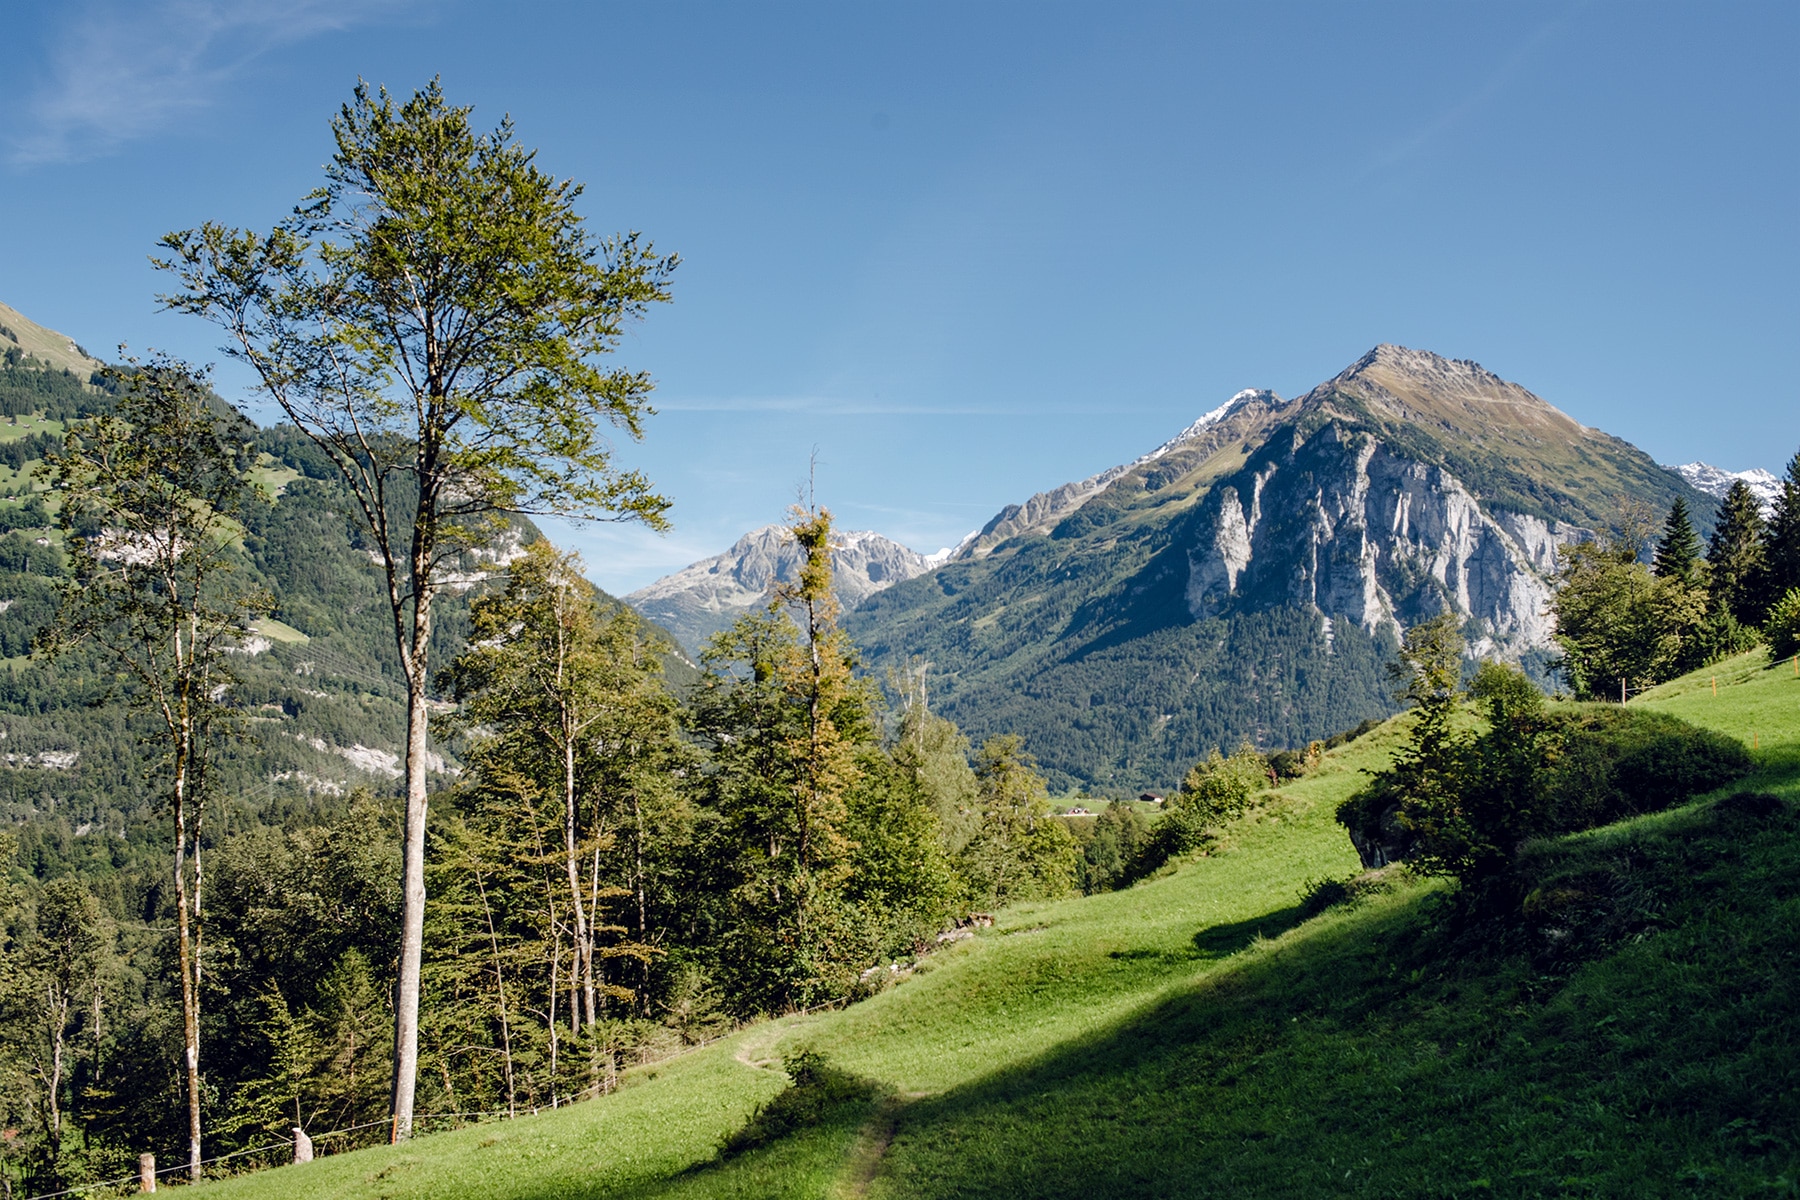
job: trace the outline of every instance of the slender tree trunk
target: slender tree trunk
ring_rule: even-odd
[[[423,932],[426,898],[424,870],[428,796],[426,783],[428,654],[431,616],[427,576],[428,562],[415,555],[413,577],[417,594],[411,622],[410,653],[406,656],[408,725],[406,763],[407,790],[402,869],[402,921],[396,997],[391,1142],[406,1141],[412,1134],[418,1063],[418,1038]]]
[[[176,839],[175,875],[178,909],[178,966],[181,978],[185,1070],[187,1091],[190,1178],[197,1182],[201,1177],[201,1100],[199,1058],[199,1025],[198,962],[190,905],[198,896],[197,889],[190,895],[186,858],[189,846],[187,796],[189,758],[186,746],[178,744],[174,775],[174,816]]]
[[[573,737],[565,735],[563,743],[563,801],[566,874],[575,918],[575,973],[571,984],[578,982],[583,1003],[579,1018],[590,1027],[596,1021],[593,970],[593,931],[589,913],[583,899],[580,875],[576,804],[575,749]]]
[[[47,1117],[46,1124],[54,1182],[62,1183],[60,1158],[61,1122],[60,1088],[62,1076],[65,1039],[70,1004],[68,994],[58,991],[55,982],[45,980],[46,1007],[51,1045],[49,1070],[45,1076]]]
[[[634,881],[637,916],[636,939],[640,945],[647,945],[647,908],[643,848],[644,835],[640,796],[635,785],[631,790],[631,798],[635,833],[634,848]],[[649,1001],[648,954],[639,958],[639,970],[640,978],[639,999],[643,1017],[649,1017]]]
[[[478,869],[474,874],[489,934],[498,1001],[498,1013],[501,1024],[504,1074],[507,1091],[508,1111],[509,1118],[516,1117],[516,1089],[514,1081],[513,1059],[510,1047],[510,1029],[502,965],[492,913],[485,892],[485,883]]]

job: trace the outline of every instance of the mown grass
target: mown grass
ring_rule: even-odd
[[[1443,885],[1415,882],[1305,921],[1298,900],[1310,880],[1348,875],[1357,863],[1332,811],[1402,736],[1392,723],[1329,756],[1319,773],[1280,789],[1213,854],[1123,892],[1009,910],[982,935],[934,954],[894,989],[844,1011],[775,1022],[629,1078],[621,1093],[568,1109],[208,1186],[227,1196],[987,1197],[1134,1196],[1762,1196],[1800,1193],[1800,1006],[1791,993],[1800,959],[1800,683],[1751,654],[1634,700],[1747,740],[1757,726],[1759,774],[1740,786],[1783,795],[1790,807],[1771,817],[1727,813],[1706,802],[1529,848],[1527,895],[1506,920],[1464,914]],[[774,1056],[803,1044],[870,1085],[867,1094],[825,1108],[816,1125],[731,1157],[714,1153],[784,1083]]]

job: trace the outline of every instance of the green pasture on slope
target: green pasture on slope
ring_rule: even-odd
[[[710,1048],[627,1074],[628,1086],[610,1097],[515,1121],[419,1138],[404,1148],[379,1147],[206,1185],[221,1197],[395,1197],[463,1194],[494,1197],[779,1195],[770,1179],[797,1174],[795,1195],[823,1195],[841,1173],[867,1113],[713,1167],[704,1166],[721,1139],[742,1125],[751,1109],[782,1086],[778,1053],[797,1044],[808,1044],[887,1093],[942,1092],[1033,1061],[1091,1030],[1126,1019],[1173,988],[1215,969],[1241,946],[1292,925],[1306,880],[1354,871],[1357,858],[1333,817],[1335,802],[1360,781],[1359,767],[1383,761],[1392,744],[1383,729],[1333,753],[1320,773],[1279,790],[1262,811],[1241,823],[1219,853],[1126,891],[1006,910],[991,929],[931,954],[913,975],[879,996],[845,1010],[764,1023]]]
[[[1211,855],[1122,892],[1011,909],[975,937],[939,950],[891,990],[843,1011],[766,1023],[676,1060],[632,1073],[618,1094],[540,1116],[437,1135],[207,1186],[221,1196],[747,1197],[1728,1196],[1800,1195],[1800,1026],[1791,982],[1800,972],[1800,860],[1794,817],[1738,817],[1705,801],[1531,848],[1531,923],[1502,930],[1455,926],[1442,886],[1401,881],[1392,892],[1303,921],[1298,901],[1309,880],[1352,873],[1357,861],[1332,812],[1401,738],[1396,721],[1329,755],[1318,773],[1280,788]],[[1757,653],[1711,667],[1632,701],[1758,743],[1758,773],[1740,785],[1800,801],[1800,683]],[[776,1056],[804,1044],[868,1083],[874,1099],[843,1102],[810,1127],[721,1162],[714,1148],[783,1084]]]

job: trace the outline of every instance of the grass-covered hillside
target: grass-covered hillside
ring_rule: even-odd
[[[1210,856],[1122,892],[1010,910],[975,937],[940,949],[881,995],[845,1010],[768,1023],[630,1076],[623,1090],[599,1101],[209,1185],[218,1197],[605,1197],[1772,1196],[1800,1191],[1800,840],[1800,677],[1757,652],[1668,684],[1635,702],[1756,743],[1757,774],[1725,790],[1780,798],[1717,803],[1715,798],[1527,849],[1525,901],[1508,918],[1458,919],[1443,887],[1395,878],[1388,890],[1311,915],[1300,899],[1319,878],[1349,876],[1358,866],[1333,809],[1400,741],[1395,723],[1330,754],[1317,772],[1274,793]],[[804,1083],[788,1089],[782,1056]]]

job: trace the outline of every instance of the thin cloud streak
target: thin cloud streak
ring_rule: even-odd
[[[1391,168],[1420,153],[1438,139],[1495,98],[1539,49],[1566,26],[1573,14],[1586,6],[1585,0],[1542,25],[1504,57],[1476,89],[1409,136],[1400,140],[1372,159],[1363,170],[1362,177],[1366,178],[1378,171]]]
[[[1139,413],[1158,410],[1112,406],[1051,406],[917,405],[875,401],[846,400],[820,397],[749,397],[739,398],[656,399],[655,406],[659,412],[737,413],[775,412],[843,416],[915,415],[926,416],[1031,416],[1051,413],[1077,415]]]
[[[50,165],[98,157],[207,109],[255,60],[283,46],[358,25],[417,5],[411,0],[164,0],[144,5],[99,3],[87,6],[65,26],[48,52],[49,78],[27,105],[23,132],[11,139],[10,161],[19,166]]]

